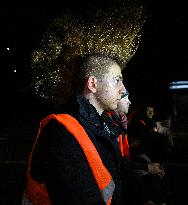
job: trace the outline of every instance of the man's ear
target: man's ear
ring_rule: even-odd
[[[90,76],[87,81],[87,88],[93,93],[95,93],[97,89],[97,80],[94,76]]]

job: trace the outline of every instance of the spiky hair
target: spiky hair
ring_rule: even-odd
[[[77,59],[81,59],[87,56],[98,55],[103,57],[103,61],[105,55],[108,59],[108,63],[111,61],[118,63],[121,68],[124,68],[129,60],[133,57],[137,49],[141,39],[142,29],[145,19],[143,12],[143,7],[139,4],[131,4],[132,1],[126,2],[122,0],[110,7],[107,11],[99,10],[89,21],[77,16],[75,17],[72,13],[67,13],[53,21],[49,28],[43,37],[40,48],[35,50],[32,54],[32,70],[34,78],[34,82],[35,92],[42,100],[52,102],[58,104],[66,100],[68,96],[70,96],[73,90],[72,86],[75,74],[79,76],[77,64]],[[94,59],[90,58],[89,62],[94,64]],[[102,60],[99,65],[96,62],[96,66],[102,66]],[[100,72],[98,68],[95,73]],[[107,62],[107,58],[103,63]],[[93,67],[93,73],[95,68]]]

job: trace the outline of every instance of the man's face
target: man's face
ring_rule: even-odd
[[[97,80],[97,89],[95,95],[96,98],[99,105],[102,110],[113,110],[117,109],[117,105],[121,98],[122,94],[125,89],[122,80],[122,75],[121,70],[118,64],[114,63],[113,65],[109,67],[109,72],[104,75],[103,78]]]
[[[124,97],[119,101],[117,108],[117,110],[118,112],[127,114],[129,109],[129,106],[131,103],[128,97],[128,95]]]
[[[154,112],[154,108],[152,107],[147,106],[146,109],[146,117],[150,118],[151,120],[153,118]]]

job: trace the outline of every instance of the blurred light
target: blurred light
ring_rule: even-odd
[[[187,89],[188,87],[188,85],[179,85],[175,86],[171,86],[168,88],[172,90],[177,89]]]
[[[9,47],[6,48],[9,52],[10,48]]]
[[[16,70],[12,71],[15,73],[18,71]]]
[[[169,88],[170,90],[183,89],[188,89],[188,81],[175,81],[170,83],[169,84]]]
[[[188,84],[188,81],[174,81],[169,84],[171,85],[177,85]]]

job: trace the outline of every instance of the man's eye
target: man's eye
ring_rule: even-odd
[[[121,80],[123,79],[118,78],[116,80],[117,85],[118,84],[123,81]]]

